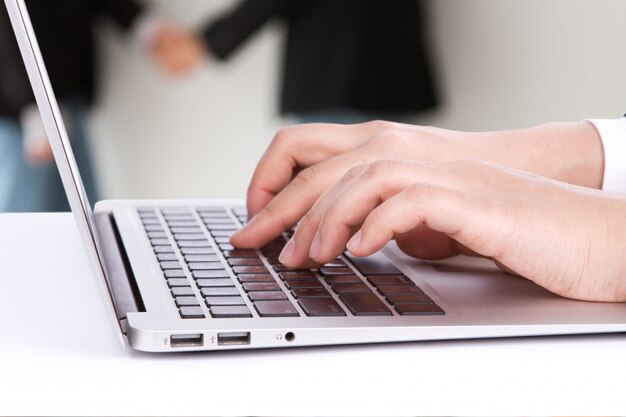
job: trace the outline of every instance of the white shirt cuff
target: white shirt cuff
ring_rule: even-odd
[[[587,121],[593,124],[599,133],[603,144],[604,154],[604,176],[602,189],[611,192],[626,194],[626,118],[620,119],[596,119]]]

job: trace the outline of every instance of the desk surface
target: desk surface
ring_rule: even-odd
[[[530,414],[626,414],[626,336],[618,335],[445,342],[428,342],[361,346],[189,354],[147,354],[123,349],[106,315],[70,214],[36,214],[32,215],[0,215],[0,255],[2,270],[0,277],[0,414],[66,414],[253,415],[302,415],[343,414],[360,415],[421,414],[476,415],[518,413]]]

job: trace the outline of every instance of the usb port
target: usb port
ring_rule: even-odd
[[[199,347],[203,346],[203,334],[174,334],[170,336],[170,345],[172,348],[181,347]]]
[[[231,332],[229,333],[218,333],[217,337],[218,345],[250,345],[250,332]]]

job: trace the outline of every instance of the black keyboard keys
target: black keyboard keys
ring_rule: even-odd
[[[443,315],[444,311],[440,307],[435,304],[419,303],[400,303],[395,305],[396,311],[401,315]]]
[[[215,318],[243,318],[252,317],[252,316],[247,306],[243,305],[239,305],[235,306],[214,306],[210,308],[211,315]]]
[[[346,293],[340,294],[340,298],[353,315],[360,316],[379,316],[390,315],[392,314],[385,305],[375,294],[370,292],[371,293]]]
[[[297,317],[299,316],[298,312],[291,302],[287,300],[282,300],[280,301],[258,301],[254,302],[254,306],[258,313],[262,317]]]
[[[309,316],[345,316],[346,314],[335,300],[329,297],[321,297],[311,298],[305,297],[298,300],[299,303],[304,312]]]
[[[185,319],[190,319],[205,318],[204,312],[203,311],[201,307],[197,306],[182,306],[184,307],[180,307],[179,312],[180,312],[180,316]]]

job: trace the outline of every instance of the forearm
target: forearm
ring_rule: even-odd
[[[591,123],[585,122],[576,123],[550,123],[531,128],[511,131],[480,133],[469,133],[474,139],[475,152],[479,158],[502,164],[511,167],[535,173],[553,179],[577,185],[593,188],[601,188],[603,179],[604,157],[602,141],[597,131]]]

